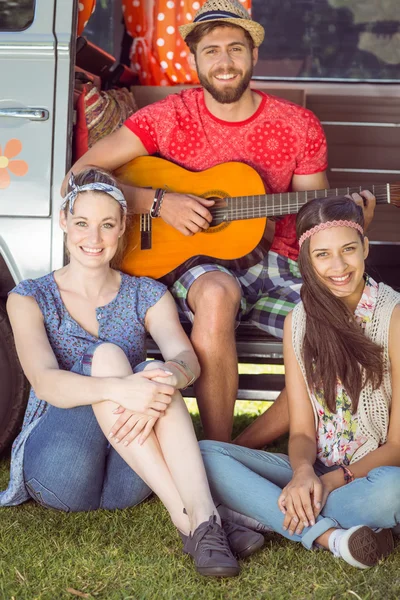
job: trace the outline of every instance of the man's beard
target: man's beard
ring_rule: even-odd
[[[240,100],[241,97],[248,87],[253,73],[253,66],[251,66],[244,74],[239,84],[235,84],[231,87],[225,86],[225,89],[219,89],[212,84],[205,75],[204,75],[198,70],[198,74],[199,80],[203,88],[207,90],[216,101],[221,104],[227,104],[234,103]],[[214,73],[214,75],[223,74],[241,74],[241,72],[232,70],[230,71],[222,71]]]

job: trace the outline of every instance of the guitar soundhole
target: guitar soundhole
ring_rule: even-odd
[[[229,227],[229,223],[225,222],[218,225],[214,226],[211,225],[208,229],[202,232],[202,233],[207,234],[219,233],[220,232],[228,227]]]
[[[212,190],[203,194],[202,193],[202,197],[209,199],[214,199],[217,203],[211,208],[220,210],[227,207],[227,201],[224,199],[231,196],[228,193],[222,190]],[[209,234],[218,233],[225,229],[229,226],[229,222],[223,221],[215,225],[211,224],[209,228],[201,233]]]

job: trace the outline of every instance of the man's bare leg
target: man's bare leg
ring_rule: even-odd
[[[203,427],[206,438],[216,440],[229,442],[231,437],[234,407],[238,386],[238,364],[235,340],[235,318],[240,305],[241,291],[235,279],[227,274],[217,271],[213,271],[200,276],[191,286],[188,296],[188,303],[195,316],[191,338],[192,342],[201,366],[201,375],[195,386],[196,395]]]
[[[239,435],[234,441],[234,443],[246,447],[256,449],[262,448],[273,441],[280,436],[289,431],[289,420],[288,405],[286,389],[284,389],[272,405]]]

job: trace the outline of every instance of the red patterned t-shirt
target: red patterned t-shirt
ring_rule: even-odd
[[[327,153],[325,136],[319,121],[312,112],[288,101],[257,91],[261,96],[261,102],[256,112],[249,119],[239,122],[229,122],[221,120],[212,115],[205,105],[203,89],[196,88],[167,96],[164,100],[147,106],[132,115],[124,124],[139,137],[149,154],[157,154],[191,171],[201,171],[222,163],[233,161],[243,162],[254,168],[260,175],[268,192],[275,193],[290,191],[293,174],[308,175],[324,171],[327,167]],[[297,260],[298,248],[295,232],[295,214],[281,218],[276,224],[275,235],[271,250]]]

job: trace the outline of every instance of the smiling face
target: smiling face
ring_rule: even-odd
[[[60,226],[67,235],[66,242],[71,262],[75,261],[87,267],[96,268],[101,266],[108,265],[118,250],[119,239],[125,231],[125,219],[121,215],[121,209],[119,203],[107,194],[100,192],[88,192],[79,193],[74,205],[73,213],[62,210],[60,214]]]
[[[341,299],[352,309],[356,308],[364,287],[364,263],[368,253],[368,242],[367,237],[362,241],[357,231],[352,227],[334,227],[320,231],[311,236],[309,250],[313,268],[322,283],[337,297]]]
[[[196,67],[200,82],[206,91],[218,102],[222,104],[230,104],[238,101],[249,86],[257,56],[257,49],[251,50],[243,29],[236,27],[218,27],[203,37],[197,45],[195,56]]]

